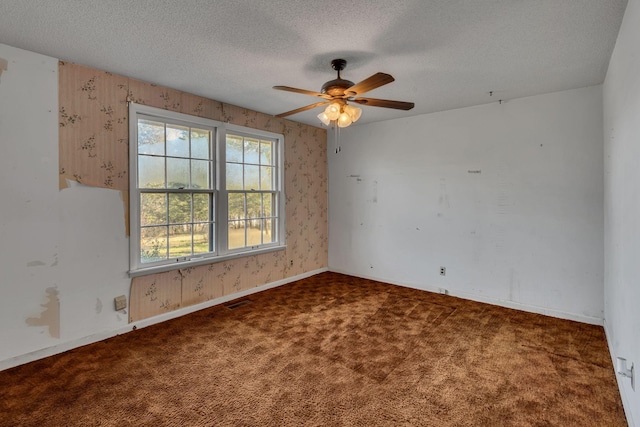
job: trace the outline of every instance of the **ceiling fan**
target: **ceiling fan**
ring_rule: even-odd
[[[325,125],[336,124],[340,127],[346,127],[360,118],[361,109],[347,103],[349,102],[364,105],[404,110],[411,110],[415,104],[411,102],[398,101],[360,97],[360,95],[387,84],[395,80],[391,75],[379,72],[356,84],[348,80],[341,78],[341,71],[345,69],[347,61],[343,59],[335,59],[330,62],[333,69],[337,71],[337,78],[323,84],[320,92],[313,91],[285,86],[274,86],[273,89],[287,91],[314,96],[324,99],[322,101],[280,114],[275,117],[284,117],[326,105],[326,109],[317,116]]]

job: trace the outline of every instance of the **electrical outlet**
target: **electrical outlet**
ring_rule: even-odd
[[[124,295],[120,295],[122,296],[115,297],[114,301],[115,305],[115,310],[118,311],[126,309],[127,305],[126,296]]]
[[[442,266],[440,268],[440,274],[441,276],[445,276],[446,274],[446,267]]]
[[[293,266],[294,262],[292,258],[290,261],[290,266]]]
[[[634,364],[632,362],[630,368],[627,368],[627,360],[621,357],[617,357],[616,368],[616,372],[623,377],[630,378],[632,388],[635,392]]]

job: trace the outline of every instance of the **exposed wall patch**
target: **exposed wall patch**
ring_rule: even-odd
[[[59,293],[56,287],[50,287],[46,289],[47,302],[41,305],[45,310],[37,317],[30,317],[25,320],[28,326],[48,326],[50,336],[56,338],[60,338],[60,310]]]
[[[2,72],[8,69],[8,62],[6,59],[2,58],[0,58],[0,77],[2,74]]]

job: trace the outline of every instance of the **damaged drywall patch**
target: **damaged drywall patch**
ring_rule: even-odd
[[[6,59],[2,58],[0,58],[0,78],[1,76],[3,71],[7,70],[8,68],[8,62]]]
[[[50,336],[56,338],[60,338],[60,310],[59,293],[56,287],[50,287],[46,289],[47,302],[41,305],[45,310],[37,317],[30,317],[25,320],[28,326],[44,326],[48,327]]]
[[[95,182],[89,182],[85,180],[81,181],[77,176],[72,177],[61,173],[59,176],[59,190],[62,191],[66,189],[80,187],[86,187],[105,188],[111,190],[118,191],[123,205],[123,212],[125,228],[125,234],[128,238],[130,234],[129,213],[129,192],[127,191],[119,190],[111,188],[107,188]]]

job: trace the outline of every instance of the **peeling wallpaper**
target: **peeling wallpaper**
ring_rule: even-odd
[[[59,159],[60,189],[65,188],[68,180],[92,186],[114,189],[122,192],[124,217],[127,233],[128,229],[128,101],[262,130],[283,133],[285,140],[286,250],[133,278],[131,282],[129,320],[132,322],[177,309],[327,267],[328,259],[326,130],[286,120],[194,95],[70,63],[59,62]]]

